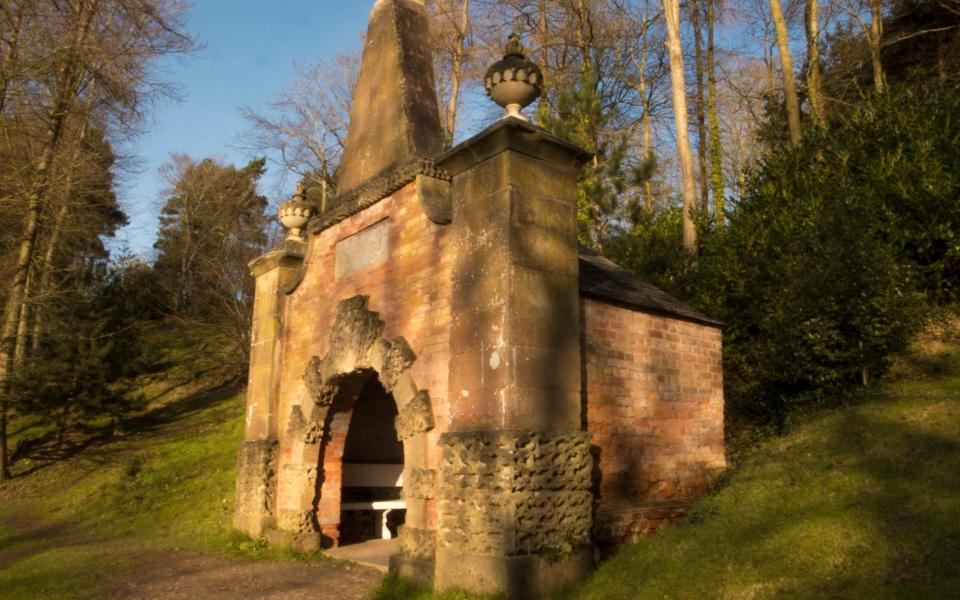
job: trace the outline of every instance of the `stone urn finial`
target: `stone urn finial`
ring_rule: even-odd
[[[506,109],[506,117],[510,116],[526,120],[530,120],[520,111],[541,96],[543,76],[540,68],[534,63],[526,59],[518,34],[514,33],[509,36],[504,58],[491,66],[485,77],[485,87],[488,95],[499,105]]]
[[[282,226],[289,231],[288,240],[303,241],[302,231],[311,217],[314,213],[314,209],[306,201],[305,190],[302,182],[298,183],[295,193],[291,199],[281,205],[279,211],[279,220]]]

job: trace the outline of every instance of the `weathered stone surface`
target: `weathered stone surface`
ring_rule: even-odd
[[[317,529],[314,518],[314,514],[312,510],[294,510],[280,509],[277,514],[277,525],[279,529],[289,533],[315,533]]]
[[[413,363],[416,359],[416,355],[402,336],[391,341],[381,340],[380,345],[381,362],[380,377],[382,383],[387,392],[392,392],[401,374],[405,372]]]
[[[320,214],[312,217],[307,227],[311,233],[316,234],[341,222],[369,208],[413,182],[421,176],[440,182],[450,182],[450,175],[436,165],[431,158],[416,158],[382,175],[373,178],[351,192],[338,196],[331,200],[327,210]],[[446,206],[434,198],[424,205],[425,213],[434,223],[444,224]]]
[[[338,374],[347,373],[359,368],[369,366],[368,354],[382,334],[385,325],[378,314],[368,309],[369,296],[355,296],[340,302],[337,306],[337,317],[330,335],[329,352],[316,366],[322,380],[326,381]]]
[[[501,431],[497,432],[444,433],[440,441],[442,452],[438,542],[440,547],[463,552],[504,556],[538,554],[566,554],[589,544],[592,521],[591,473],[593,464],[589,449],[589,434],[578,432],[563,434],[547,434],[532,432]]]
[[[410,469],[405,476],[405,497],[410,498],[433,499],[436,495],[436,481],[437,471],[433,469]]]
[[[441,130],[433,76],[431,40],[426,12],[422,4],[411,0],[387,0],[377,3],[371,14],[366,37],[361,68],[354,95],[344,154],[337,173],[338,191],[347,194],[371,178],[378,177],[417,157],[431,157],[442,149]]]
[[[432,222],[438,224],[449,224],[452,220],[452,191],[449,176],[437,177],[424,174],[416,176],[417,197],[425,213]]]
[[[385,325],[377,313],[367,309],[368,296],[356,296],[338,303],[337,316],[330,337],[330,350],[324,358],[312,357],[303,376],[304,382],[316,404],[308,421],[299,406],[293,406],[287,433],[309,443],[316,443],[322,438],[328,409],[344,384],[357,385],[358,381],[352,374],[364,370],[376,371],[385,390],[391,393],[416,359],[416,355],[403,337],[387,340],[380,338]],[[396,425],[399,439],[403,440],[433,428],[434,422],[431,401],[426,391],[420,391],[412,399],[399,409]]]
[[[435,552],[436,530],[420,529],[403,526],[400,530],[399,535],[402,555],[415,558],[433,558]]]
[[[311,415],[309,420],[305,418],[301,407],[297,405],[292,407],[287,430],[287,435],[293,439],[297,439],[308,444],[318,444],[322,437],[328,409],[328,404],[317,404],[311,408]]]
[[[452,388],[451,430],[513,429],[547,431],[567,431],[581,428],[579,312],[576,230],[576,176],[585,152],[531,125],[508,118],[440,159],[453,173],[454,217],[451,226],[458,240],[451,301],[454,318],[450,334],[453,351],[449,378]]]
[[[379,263],[385,261],[388,255],[387,233],[389,224],[384,220],[365,229],[337,243],[336,248],[335,277],[342,277]]]
[[[399,440],[405,440],[419,433],[429,431],[435,425],[431,402],[427,391],[419,391],[411,401],[401,408],[396,420],[396,428]]]
[[[277,453],[278,444],[276,438],[243,442],[238,453],[236,491],[236,505],[235,526],[252,536],[259,536],[272,519],[275,508]]]

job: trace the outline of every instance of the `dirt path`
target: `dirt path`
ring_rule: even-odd
[[[248,561],[209,554],[180,551],[163,551],[144,548],[134,540],[125,538],[105,540],[77,526],[45,523],[16,519],[3,522],[9,533],[0,540],[0,569],[17,569],[17,563],[55,548],[69,547],[80,553],[95,547],[100,551],[132,561],[135,566],[116,573],[96,573],[100,582],[97,590],[91,590],[91,597],[104,597],[129,600],[271,600],[303,600],[322,597],[334,600],[359,600],[367,598],[382,576],[378,570],[342,562],[284,562]]]
[[[331,563],[290,563],[238,561],[210,555],[169,552],[148,552],[139,557],[140,567],[110,586],[110,595],[116,598],[154,600],[233,600],[238,598],[251,599],[291,600],[323,598],[350,600],[367,598],[370,592],[382,575],[371,568]]]

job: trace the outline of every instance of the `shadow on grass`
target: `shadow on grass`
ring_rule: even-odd
[[[106,464],[112,460],[112,456],[90,453],[91,450],[101,449],[119,440],[134,436],[150,436],[180,424],[187,425],[195,415],[236,395],[241,388],[241,384],[235,380],[226,383],[212,386],[116,423],[94,426],[82,426],[60,443],[55,432],[49,431],[37,437],[21,440],[13,456],[14,460],[30,459],[30,465],[21,470],[15,468],[14,477],[23,478],[63,461],[87,452],[86,458],[96,464]]]

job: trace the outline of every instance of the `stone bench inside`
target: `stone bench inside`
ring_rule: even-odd
[[[399,499],[348,500],[341,504],[341,511],[374,511],[376,517],[374,521],[374,537],[381,539],[392,539],[396,528],[390,526],[390,520],[397,516],[395,511],[406,511],[406,502],[400,496],[402,492],[403,478],[403,464],[344,463],[342,478],[343,498],[351,498],[351,490],[374,490],[378,492],[375,496],[386,495]]]

